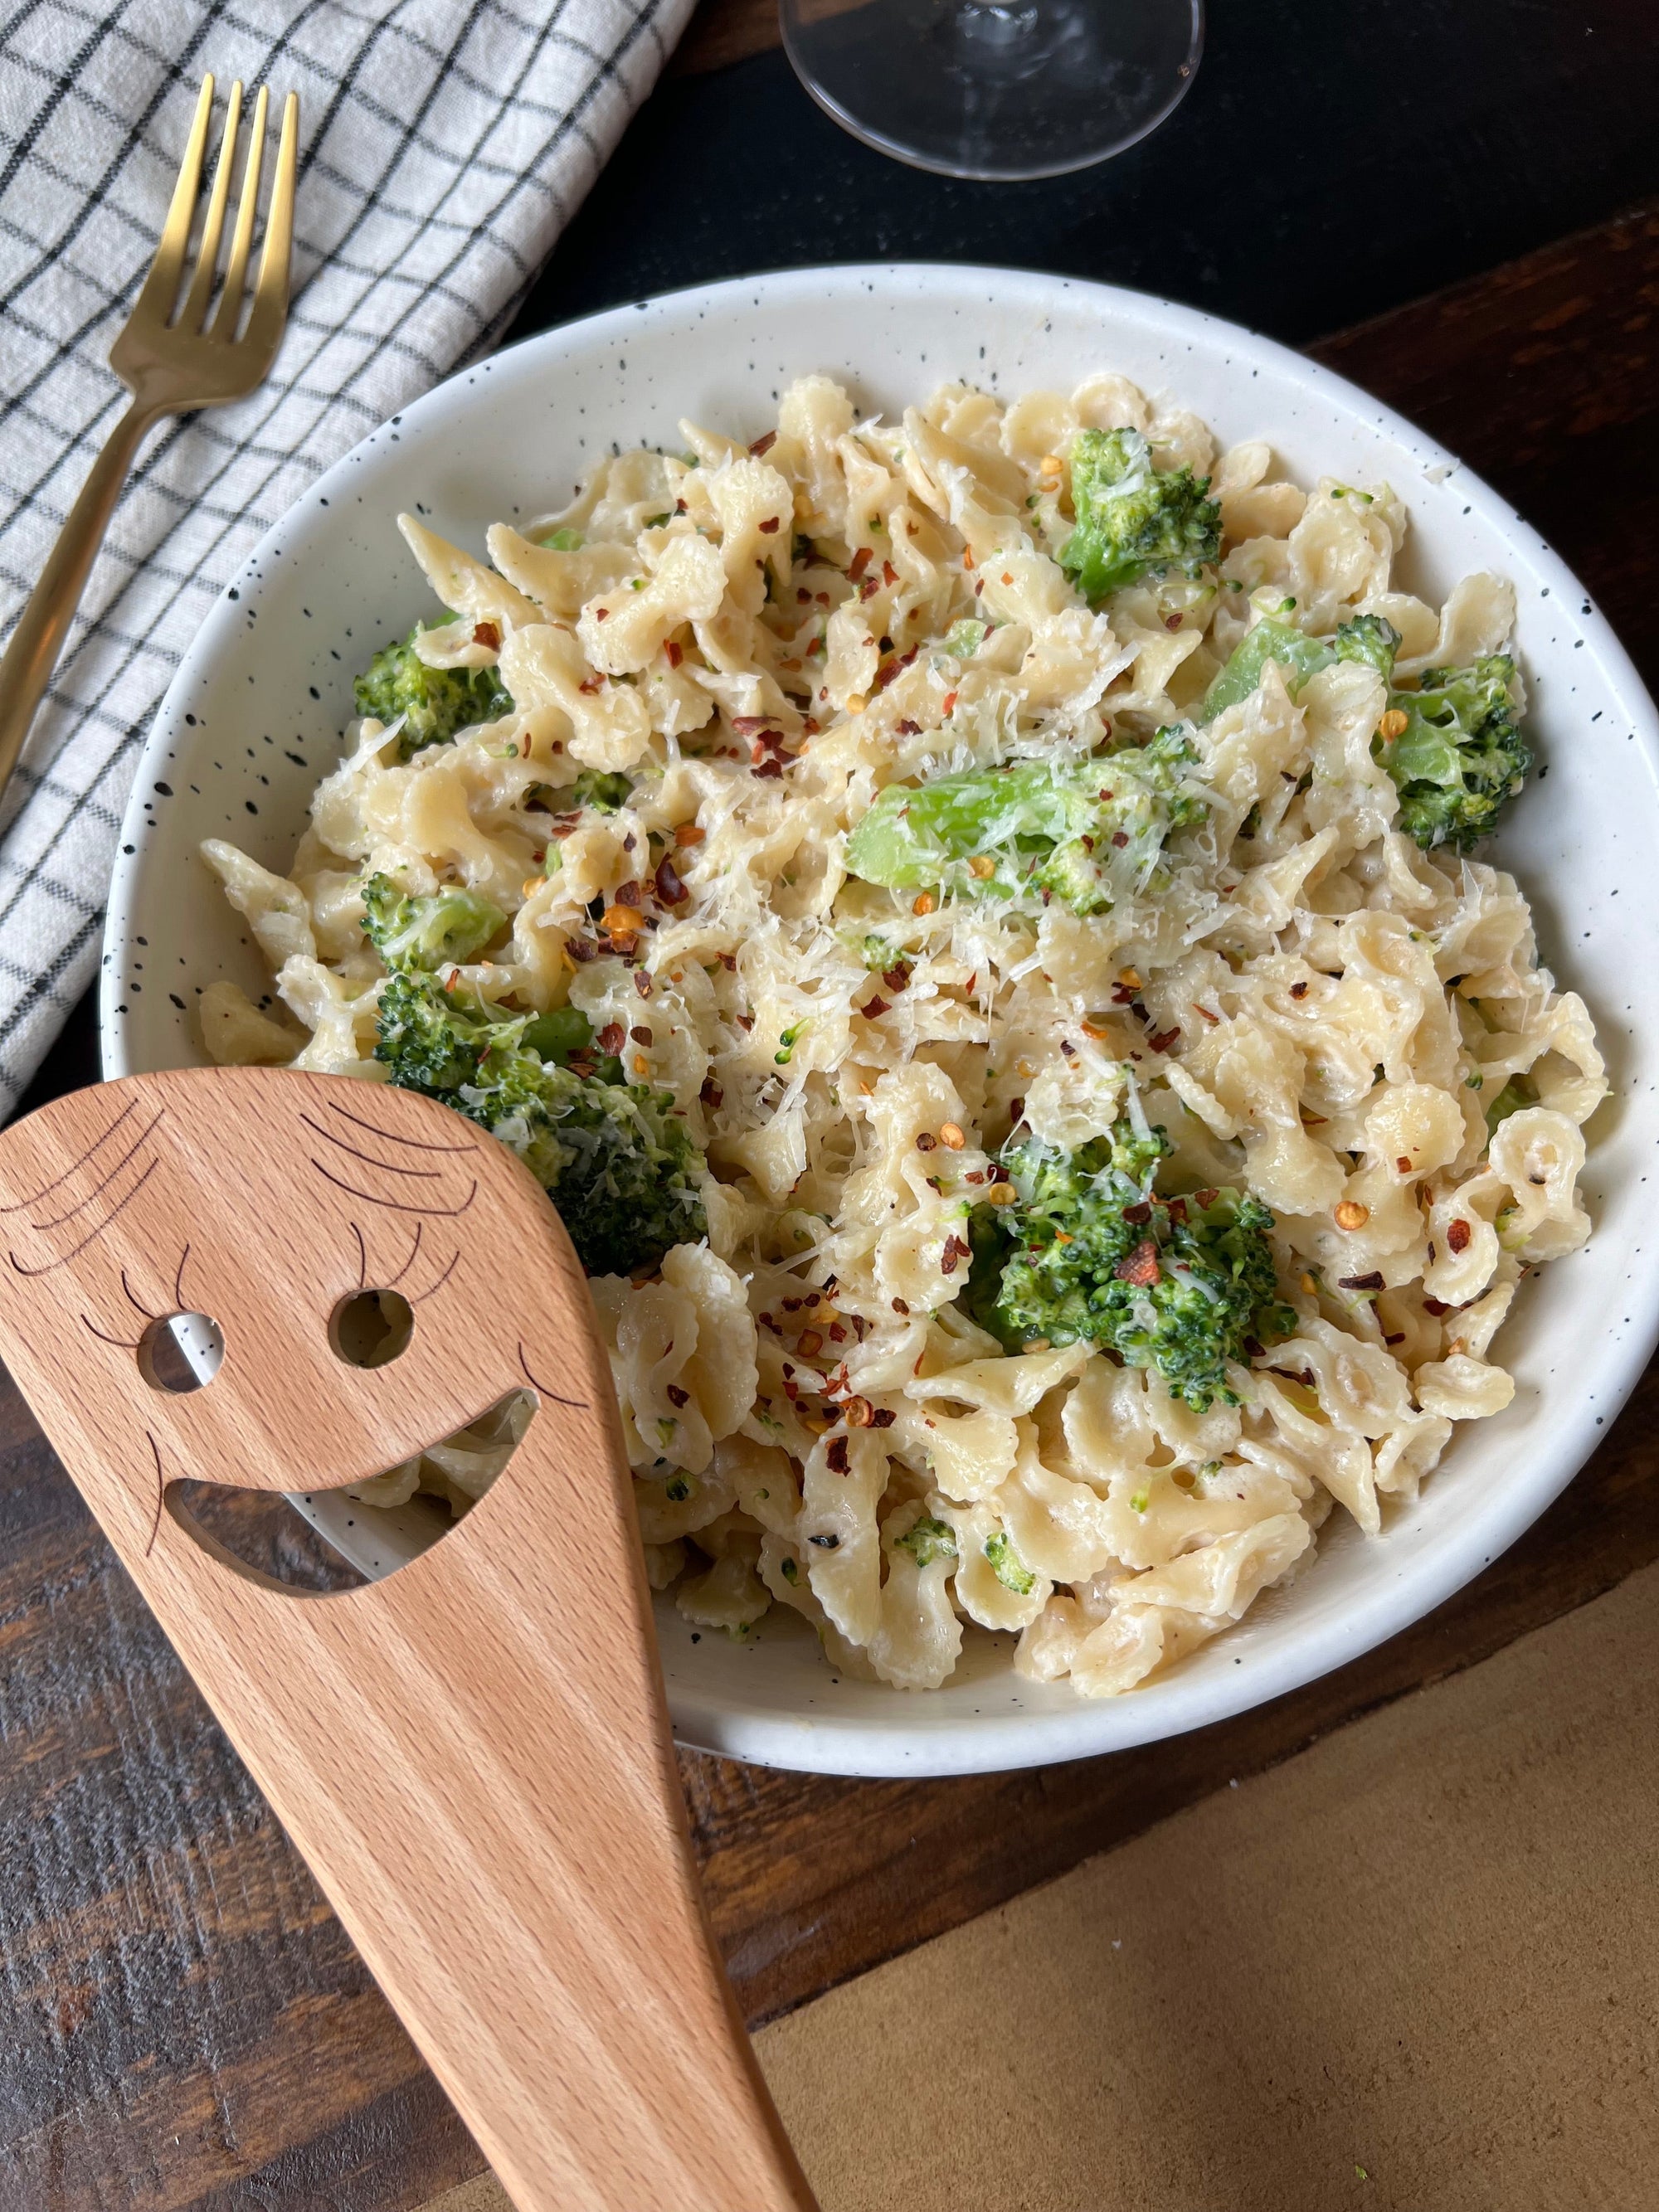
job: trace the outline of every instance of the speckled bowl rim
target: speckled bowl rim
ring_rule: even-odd
[[[860,1685],[836,1683],[783,1712],[703,1680],[683,1620],[660,1606],[659,1630],[677,1735],[688,1744],[759,1763],[848,1775],[951,1774],[1025,1767],[1127,1747],[1224,1719],[1285,1693],[1358,1657],[1432,1611],[1510,1546],[1556,1498],[1583,1463],[1641,1373],[1659,1336],[1659,1271],[1636,1243],[1617,1304],[1630,1310],[1585,1343],[1571,1397],[1565,1379],[1492,1493],[1407,1570],[1383,1548],[1359,1593],[1341,1612],[1266,1648],[1251,1627],[1277,1621],[1297,1595],[1271,1593],[1224,1644],[1231,1664],[1204,1664],[1205,1651],[1126,1697],[1092,1703],[1032,1685],[1013,1709],[991,1714],[950,1705],[957,1684],[930,1698],[886,1692],[879,1722],[860,1714]],[[538,335],[447,381],[395,417],[406,438],[455,409],[483,404],[492,378],[538,364],[553,379],[572,357],[762,308],[786,328],[791,316],[830,299],[853,308],[902,298],[951,313],[988,301],[1042,319],[1061,304],[1085,307],[1103,327],[1154,331],[1170,349],[1272,374],[1395,447],[1423,483],[1455,482],[1465,508],[1504,540],[1512,567],[1571,614],[1574,641],[1617,708],[1644,768],[1643,835],[1659,843],[1659,720],[1626,653],[1581,586],[1534,529],[1434,440],[1334,373],[1238,325],[1133,291],[1022,271],[949,264],[813,266],[697,287],[628,305]],[[265,538],[208,617],[172,684],[143,751],[113,871],[100,1001],[105,1073],[113,1078],[138,1067],[124,987],[149,857],[165,840],[149,791],[187,740],[187,704],[240,633],[237,599],[255,594],[298,523],[345,491],[356,467],[399,431],[386,424],[328,471]],[[1626,1226],[1635,1194],[1626,1189],[1606,1199],[1604,1238]],[[763,1634],[739,1656],[751,1668],[782,1648]],[[963,1694],[994,1693],[981,1658]],[[1649,1034],[1645,1012],[1626,1026],[1637,1040]],[[1652,1115],[1630,1091],[1623,1110]],[[1289,454],[1295,474],[1310,476],[1301,455]]]

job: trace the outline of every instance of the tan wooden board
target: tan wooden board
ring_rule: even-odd
[[[1453,1680],[1359,1722],[1270,1774],[1228,1788],[1136,1840],[795,2014],[759,2039],[763,2063],[826,2212],[1650,2212],[1659,2201],[1659,1567],[1648,1567],[1613,1592]]]

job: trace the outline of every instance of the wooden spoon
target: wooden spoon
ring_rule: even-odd
[[[437,1103],[396,1090],[287,1071],[204,1069],[135,1077],[65,1097],[0,1134],[0,1351],[97,1519],[521,2212],[812,2212],[812,2199],[761,2078],[710,1935],[690,1849],[612,1384],[583,1275],[551,1204],[509,1150]],[[333,1595],[301,1594],[249,1569],[190,1520],[173,1487],[188,1478],[273,1492],[343,1486],[375,1476],[477,1418],[517,1387],[533,1392],[538,1410],[509,1466],[454,1531],[388,1579]],[[416,1316],[408,1348],[380,1366],[350,1364],[338,1317],[363,1290],[397,1288]],[[168,1316],[195,1312],[216,1322],[226,1346],[216,1376],[187,1395],[167,1389],[151,1349]]]

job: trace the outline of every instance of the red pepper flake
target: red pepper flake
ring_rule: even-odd
[[[906,718],[896,726],[896,734],[909,736],[921,733],[921,726],[913,720]]]
[[[1218,1196],[1218,1190],[1213,1187],[1206,1187],[1194,1194],[1194,1203],[1201,1210],[1206,1210],[1214,1204]]]
[[[1300,1000],[1306,996],[1310,988],[1309,982],[1304,980],[1292,984],[1290,988],[1290,994],[1293,1000]]]
[[[957,691],[953,690],[946,694],[942,702],[942,714],[947,718],[952,714],[958,696]]]
[[[677,669],[682,663],[684,657],[683,648],[672,640],[665,641],[664,650],[670,666]]]
[[[932,1133],[926,1131],[920,1132],[915,1139],[915,1148],[925,1153],[929,1152],[937,1148],[939,1140]]]
[[[890,561],[884,560],[882,569],[883,580],[890,588],[898,583],[897,573]]]
[[[1454,1255],[1460,1254],[1467,1249],[1471,1240],[1471,1226],[1468,1221],[1461,1218],[1454,1218],[1448,1226],[1446,1240],[1449,1248]]]
[[[595,622],[602,622],[609,618],[611,611],[600,605],[595,611]]]
[[[901,1298],[896,1297],[891,1300],[892,1310],[902,1317],[908,1317],[910,1310],[907,1302]]]
[[[850,1471],[848,1438],[844,1435],[837,1435],[830,1438],[825,1447],[825,1463],[830,1472],[842,1475],[848,1474]]]
[[[588,963],[599,957],[600,949],[597,942],[584,936],[577,935],[566,939],[565,950],[573,960],[580,963]]]
[[[1122,1218],[1133,1225],[1144,1225],[1151,1220],[1152,1206],[1150,1201],[1140,1201],[1135,1205],[1123,1209]]]
[[[763,519],[757,526],[761,534],[775,534],[780,527],[780,518],[775,516]]]
[[[890,1002],[876,994],[859,1010],[866,1018],[874,1020],[884,1015],[891,1010]]]
[[[778,434],[776,430],[768,432],[750,444],[748,449],[751,456],[760,458],[769,452],[775,442]]]
[[[955,1273],[961,1260],[969,1256],[970,1247],[964,1242],[953,1235],[947,1240],[941,1255],[940,1267],[942,1273],[948,1277]]]
[[[729,951],[724,951],[716,955],[721,965],[728,973],[735,973],[737,965],[736,956]]]
[[[799,1338],[796,1349],[799,1354],[804,1358],[811,1358],[822,1351],[823,1340],[822,1334],[815,1329],[807,1329],[803,1331]]]
[[[882,981],[884,988],[896,994],[904,990],[908,986],[911,972],[908,963],[901,962],[882,973]]]
[[[1115,1278],[1136,1287],[1151,1287],[1161,1279],[1158,1246],[1153,1238],[1148,1237],[1141,1242],[1115,1269]]]
[[[671,1383],[665,1386],[665,1394],[677,1409],[684,1407],[690,1401],[690,1393],[680,1386]]]
[[[611,1022],[599,1031],[596,1041],[601,1052],[606,1055],[613,1057],[618,1054],[625,1041],[625,1030],[619,1022]]]
[[[847,1339],[847,1329],[839,1321],[831,1322],[828,1333],[830,1340],[836,1343],[844,1343]]]
[[[1179,1038],[1182,1033],[1177,1025],[1165,1031],[1152,1034],[1147,1040],[1149,1048],[1157,1053],[1162,1054],[1167,1052]]]
[[[1174,1197],[1168,1201],[1167,1209],[1170,1223],[1175,1225],[1185,1225],[1188,1217],[1188,1202],[1183,1197]]]
[[[1212,1025],[1218,1025],[1221,1017],[1194,1001],[1194,1011]]]
[[[619,886],[615,894],[615,903],[638,908],[642,905],[641,888],[637,880],[630,879]]]
[[[1406,1341],[1406,1334],[1404,1331],[1392,1334],[1385,1334],[1383,1340],[1386,1346],[1392,1346]]]
[[[887,1408],[874,1408],[871,1413],[870,1425],[872,1428],[884,1429],[891,1426],[896,1419],[896,1411]]]
[[[699,1094],[701,1103],[712,1109],[718,1109],[723,1102],[723,1091],[712,1075],[705,1076]]]
[[[1409,1176],[1413,1171],[1413,1164],[1408,1156],[1399,1156],[1396,1159],[1396,1170],[1402,1176]]]
[[[763,732],[778,736],[771,717],[765,715],[738,715],[732,718],[732,726],[738,735],[750,737]]]
[[[494,621],[481,621],[475,625],[472,634],[473,643],[491,650],[498,649],[501,641],[500,628]]]
[[[1009,1112],[1012,1124],[1017,1127],[1023,1119],[1024,1105],[1024,1098],[1021,1097],[1010,1101]]]
[[[632,1042],[650,1047],[654,1042],[653,1030],[648,1027],[636,1024],[630,1028],[629,1036]]]
[[[862,547],[854,553],[847,571],[848,580],[856,583],[863,577],[873,556],[872,548]]]
[[[902,664],[898,659],[890,659],[878,669],[871,688],[872,692],[878,693],[885,689],[902,671]]]
[[[580,682],[578,688],[580,693],[586,696],[594,696],[601,690],[605,680],[603,676],[591,675]]]
[[[689,896],[686,887],[675,869],[672,857],[665,853],[659,861],[653,878],[654,890],[657,900],[664,906],[672,907],[684,902]]]
[[[751,767],[751,774],[757,778],[764,780],[781,777],[784,772],[782,762],[776,758],[768,758]]]
[[[1176,612],[1164,617],[1164,625],[1167,629],[1172,632],[1180,630],[1182,625],[1183,617],[1181,612]]]
[[[1357,1291],[1376,1291],[1385,1287],[1383,1277],[1380,1271],[1372,1271],[1365,1274],[1347,1278],[1339,1279],[1339,1287]]]
[[[653,980],[649,971],[641,967],[634,971],[634,984],[637,995],[643,1000],[649,1000],[653,994]]]
[[[1127,846],[1130,841],[1127,833],[1121,830],[1113,833],[1111,842],[1114,848],[1120,849]]]
[[[1111,994],[1112,1004],[1119,1006],[1130,1006],[1134,1002],[1138,986],[1120,983],[1115,986]]]
[[[1455,1310],[1450,1305],[1431,1297],[1425,1296],[1422,1302],[1425,1311],[1433,1317],[1440,1318]]]

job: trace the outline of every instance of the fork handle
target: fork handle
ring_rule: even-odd
[[[0,662],[0,795],[9,784],[41,698],[53,672],[111,519],[143,439],[158,416],[155,406],[135,398],[107,438],[58,537]]]

